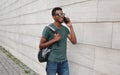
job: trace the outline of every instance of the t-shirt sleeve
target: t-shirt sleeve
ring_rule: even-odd
[[[42,37],[46,38],[47,40],[49,36],[49,30],[46,26],[43,30],[42,35]]]
[[[67,35],[71,33],[70,32],[68,28],[66,28],[66,33]]]
[[[67,30],[67,34],[70,34],[70,32],[68,28]]]

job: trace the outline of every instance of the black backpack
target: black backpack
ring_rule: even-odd
[[[38,55],[38,59],[40,63],[45,62],[47,61],[51,50],[48,46],[47,48],[42,48],[44,49],[39,50]],[[57,33],[55,29],[53,29],[50,25],[46,26],[54,33]]]

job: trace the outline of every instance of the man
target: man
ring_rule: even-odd
[[[43,31],[42,36],[41,38],[39,47],[40,49],[45,48],[49,46],[51,49],[50,55],[49,55],[47,63],[46,68],[47,75],[57,75],[55,74],[62,75],[69,75],[69,68],[67,58],[66,52],[67,38],[74,44],[78,43],[77,42],[73,27],[71,22],[69,18],[67,18],[68,22],[66,24],[68,27],[68,28],[62,25],[62,24],[64,21],[65,15],[62,10],[62,8],[58,7],[54,7],[56,8],[53,8],[52,12],[52,16],[54,20],[54,23],[50,24],[51,27],[56,30],[57,33],[53,33],[49,28],[45,27]],[[69,31],[68,29],[69,28]]]

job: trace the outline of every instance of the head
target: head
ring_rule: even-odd
[[[62,10],[62,8],[58,7],[54,7],[56,8],[53,8],[52,12],[52,16],[55,22],[62,23],[65,15]]]

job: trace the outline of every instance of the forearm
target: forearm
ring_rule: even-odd
[[[39,47],[40,49],[49,47],[51,45],[56,42],[54,39],[51,40],[40,44]]]
[[[76,36],[72,25],[70,28],[69,26],[70,30],[70,37],[72,38],[70,38],[72,43],[75,44],[77,43]]]
[[[54,38],[48,41],[46,40],[48,39],[42,38],[39,46],[40,49],[49,47],[51,45],[56,42],[60,40],[61,38],[60,34],[54,34]]]

